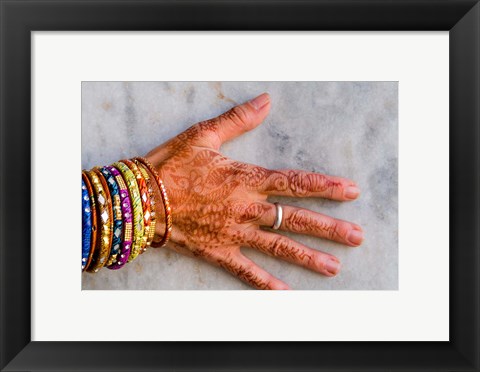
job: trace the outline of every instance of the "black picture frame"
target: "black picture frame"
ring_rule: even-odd
[[[479,202],[480,4],[475,0],[335,0],[210,1],[124,0],[115,1],[69,0],[0,0],[1,51],[0,92],[0,170],[0,261],[0,368],[5,371],[86,370],[104,371],[269,370],[275,371],[386,370],[426,370],[480,371],[479,326]],[[450,298],[450,342],[31,342],[31,335],[31,144],[31,32],[38,30],[98,30],[103,31],[150,30],[384,30],[449,31],[450,51]]]

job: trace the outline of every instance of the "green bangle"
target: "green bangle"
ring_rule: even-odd
[[[142,246],[142,241],[144,234],[144,220],[142,203],[138,186],[134,174],[127,165],[119,161],[114,163],[113,166],[118,169],[126,182],[127,188],[128,188],[131,200],[133,215],[133,229],[134,233],[131,253],[127,262],[133,261],[140,253]]]

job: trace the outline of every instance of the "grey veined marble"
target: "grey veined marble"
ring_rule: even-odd
[[[196,122],[219,115],[234,105],[250,99],[263,92],[269,92],[272,100],[271,114],[260,127],[222,146],[222,153],[232,158],[270,168],[296,168],[346,177],[357,181],[362,193],[358,201],[342,203],[315,198],[303,199],[275,197],[269,200],[300,206],[361,225],[365,233],[365,240],[362,246],[355,248],[308,236],[283,233],[311,247],[337,255],[342,263],[342,270],[337,277],[329,278],[249,249],[242,249],[245,254],[271,273],[289,284],[293,289],[350,290],[398,290],[398,82],[83,82],[82,87],[82,167],[88,169],[96,165],[105,165],[121,159],[146,154],[149,150],[185,129]],[[196,259],[189,258],[170,251],[151,249],[121,270],[115,271],[104,269],[95,274],[83,273],[82,289],[246,289],[250,288],[223,270]]]

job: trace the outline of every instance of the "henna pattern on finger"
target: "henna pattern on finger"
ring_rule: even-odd
[[[330,190],[330,198],[336,189],[342,186],[342,182],[334,181],[325,175],[319,174],[314,174],[302,171],[291,170],[285,171],[271,170],[258,166],[253,166],[233,161],[232,166],[242,170],[242,180],[247,187],[254,190],[260,190],[267,193],[274,191],[287,193],[292,196],[304,197],[312,195],[314,193],[325,193]]]
[[[200,122],[198,125],[199,132],[215,132],[218,126],[218,118],[213,118],[215,119],[210,119]]]
[[[341,186],[341,182],[334,182],[324,175],[307,173],[308,172],[290,170],[285,173],[280,171],[273,171],[265,181],[266,185],[263,190],[265,192],[277,191],[284,192],[288,192],[289,195],[293,196],[304,197],[312,195],[314,193],[324,193],[329,189],[331,197],[336,188]]]
[[[330,189],[332,196],[335,188],[341,186],[341,183],[332,181],[327,177],[323,175],[319,174],[313,174],[302,172],[289,171],[288,176],[290,188],[294,196],[306,196],[310,195],[314,192],[324,192]]]
[[[269,255],[289,260],[298,263],[308,263],[314,258],[310,254],[300,247],[294,245],[292,241],[282,235],[279,235],[271,241],[265,240],[263,236],[257,232],[246,234],[245,239],[246,243],[251,247]]]
[[[313,217],[307,210],[294,210],[289,216],[282,221],[285,229],[292,232],[299,233],[321,235],[321,236],[331,240],[340,240],[344,242],[345,238],[340,232],[338,224],[334,222],[332,224],[325,221],[321,221],[317,218]]]
[[[236,262],[230,257],[226,259],[220,259],[216,262],[223,268],[229,272],[243,281],[258,289],[271,289],[271,285],[269,282],[264,280],[254,273],[251,268],[246,267]]]

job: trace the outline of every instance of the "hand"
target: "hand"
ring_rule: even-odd
[[[218,150],[223,143],[257,127],[270,112],[270,96],[265,93],[246,103],[235,107],[216,118],[198,123],[148,153],[146,157],[157,169],[166,187],[172,209],[173,225],[172,235],[167,247],[183,254],[198,257],[220,266],[255,288],[264,289],[289,289],[288,285],[268,273],[241,253],[240,246],[247,246],[315,271],[327,276],[334,276],[339,272],[340,264],[336,257],[310,248],[280,234],[259,228],[273,226],[276,215],[276,205],[267,201],[269,195],[304,197],[320,197],[341,201],[355,200],[360,193],[354,182],[347,179],[292,169],[272,170],[232,160],[222,155]],[[280,230],[311,235],[336,241],[351,246],[358,246],[363,240],[363,230],[356,224],[336,219],[305,209],[283,205],[283,217]],[[157,222],[156,232],[163,236],[164,224]],[[162,214],[162,204],[157,211]],[[163,216],[156,219],[163,222]]]

